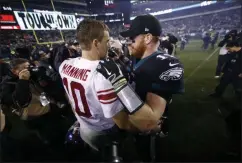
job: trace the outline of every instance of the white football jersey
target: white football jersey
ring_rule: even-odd
[[[96,131],[100,131],[108,129],[114,126],[114,122],[111,118],[123,109],[123,105],[121,103],[118,99],[111,84],[103,75],[96,71],[99,61],[92,61],[80,57],[66,60],[59,66],[59,72],[66,92],[70,103],[74,112],[76,117],[81,125],[85,125],[91,129]]]

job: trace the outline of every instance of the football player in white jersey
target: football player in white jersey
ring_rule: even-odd
[[[158,123],[163,111],[163,108],[157,107],[159,102],[153,103],[153,106],[149,106],[139,99],[133,90],[129,89],[129,87],[120,91],[122,95],[118,95],[111,82],[109,80],[96,70],[101,68],[99,62],[103,62],[101,60],[106,58],[109,45],[109,28],[103,23],[96,20],[83,20],[79,25],[77,29],[77,38],[80,44],[82,51],[82,57],[66,60],[60,65],[59,70],[68,99],[74,111],[74,113],[80,124],[80,132],[82,139],[94,149],[99,150],[110,141],[108,135],[117,131],[120,129],[138,131],[136,130],[147,131],[159,128]],[[111,72],[107,72],[108,75],[111,75]],[[113,61],[110,66],[115,63]],[[120,74],[122,76],[121,71]]]

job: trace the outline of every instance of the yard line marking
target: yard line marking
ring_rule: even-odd
[[[186,82],[187,82],[189,78],[193,76],[207,61],[217,52],[219,48],[215,49],[213,53],[212,53],[206,58],[204,59],[206,60],[204,60],[192,71],[188,77],[185,77],[187,78],[183,81]]]

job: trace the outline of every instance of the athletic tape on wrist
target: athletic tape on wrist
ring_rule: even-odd
[[[124,77],[123,79],[119,80],[113,84],[113,86],[115,90],[115,92],[119,92],[119,90],[121,90],[126,84],[127,86],[127,81]]]
[[[119,90],[121,91],[117,92],[117,95],[122,103],[125,106],[126,110],[130,113],[128,114],[132,114],[134,113],[141,108],[144,104],[143,102],[139,97],[129,85],[124,86],[122,89]]]

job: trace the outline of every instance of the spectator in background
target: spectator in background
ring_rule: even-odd
[[[206,33],[204,38],[203,39],[203,44],[202,48],[203,50],[207,50],[210,42],[211,40],[210,34],[208,33]]]
[[[215,79],[218,79],[220,77],[222,70],[223,67],[227,60],[227,56],[228,50],[226,48],[226,44],[221,44],[221,43],[220,41],[219,47],[221,47],[219,53],[217,64],[215,76]]]
[[[181,51],[185,49],[186,40],[185,36],[181,36],[181,42],[180,49]]]
[[[211,97],[221,97],[223,94],[227,86],[231,83],[233,86],[237,97],[240,99],[240,94],[239,90],[241,89],[242,69],[242,57],[241,52],[242,54],[242,48],[237,41],[229,41],[226,45],[228,52],[230,52],[229,56],[230,58],[228,62],[226,64],[224,68],[224,72],[223,76],[222,76],[219,84],[216,88],[214,93],[210,94]]]
[[[214,45],[215,45],[218,39],[219,35],[219,33],[217,32],[215,33],[213,33],[211,37],[211,49],[214,49]]]

